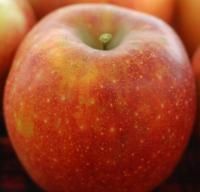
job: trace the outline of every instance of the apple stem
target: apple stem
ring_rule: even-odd
[[[100,35],[99,40],[100,41],[102,45],[102,49],[105,50],[107,50],[107,46],[110,41],[112,40],[112,34],[108,33],[104,33]]]

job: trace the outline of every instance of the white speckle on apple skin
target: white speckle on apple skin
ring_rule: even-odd
[[[131,153],[131,157],[135,157],[135,153]]]
[[[136,86],[136,91],[139,91],[140,89],[140,87],[138,86]]]
[[[83,131],[85,128],[82,124],[79,128],[81,128],[79,129]]]
[[[167,113],[170,114],[171,114],[171,110],[168,110]]]
[[[160,120],[161,119],[161,115],[158,115],[157,118],[157,120]]]
[[[165,106],[164,103],[161,103],[161,107],[163,110]]]
[[[47,121],[49,120],[45,119],[42,121],[46,124],[49,122]]]
[[[66,101],[67,97],[64,95],[62,95],[60,99],[62,100],[60,101],[64,101],[62,102]]]
[[[46,101],[48,103],[50,103],[50,98],[47,98]]]
[[[20,107],[23,107],[24,104],[21,100],[20,105]]]
[[[138,112],[135,112],[134,115],[136,117],[138,117],[139,113],[138,115]]]
[[[139,78],[142,79],[143,79],[143,75],[140,75]]]
[[[177,116],[176,114],[175,119],[178,120],[179,118],[178,114]]]
[[[117,82],[117,80],[113,79],[112,82],[114,84],[118,83]]]
[[[166,136],[164,135],[162,135],[161,138],[163,141],[166,140]]]
[[[114,133],[115,132],[115,128],[113,127],[111,127],[109,131],[110,133]]]
[[[142,139],[140,139],[140,144],[144,144],[144,140]]]
[[[98,117],[96,117],[96,122],[99,122],[100,120],[100,118]]]

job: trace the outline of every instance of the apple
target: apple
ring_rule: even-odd
[[[197,101],[197,115],[195,125],[195,135],[199,143],[200,139],[200,47],[199,47],[194,54],[192,60],[192,65],[195,76],[196,81],[196,85]]]
[[[191,56],[192,56],[196,49],[200,44],[200,12],[199,14],[200,6],[200,1],[198,0],[176,0],[176,8],[175,27],[176,29],[185,44],[186,47],[190,55]]]
[[[31,6],[25,1],[27,0],[0,0],[0,54],[0,100],[2,100],[3,89],[6,77],[16,50],[19,44],[25,35],[30,29],[33,25],[35,21],[35,20]]]
[[[16,56],[6,84],[4,99],[4,108],[6,123],[11,140],[20,160],[29,174],[37,184],[47,191],[88,192],[137,192],[150,191],[171,174],[181,156],[190,136],[195,114],[196,101],[194,76],[186,53],[180,40],[171,28],[160,20],[152,16],[111,5],[91,4],[80,4],[62,8],[47,16],[30,32],[21,45]]]
[[[38,17],[40,18],[54,10],[63,6],[72,4],[83,3],[108,3],[133,9],[151,14],[161,18],[167,22],[171,22],[173,14],[175,2],[175,0],[58,0],[29,0],[35,11]]]

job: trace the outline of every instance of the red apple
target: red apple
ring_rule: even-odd
[[[33,7],[36,12],[37,16],[40,18],[52,11],[60,7],[67,5],[81,3],[108,3],[117,5],[133,9],[151,14],[161,18],[167,22],[171,22],[172,17],[174,9],[174,6],[175,0],[58,0],[29,0]]]
[[[198,0],[176,0],[176,14],[175,16],[176,22],[175,26],[179,34],[183,40],[190,55],[192,56],[197,47],[200,45],[200,1]]]
[[[171,173],[179,159],[187,143],[192,127],[195,114],[195,85],[190,63],[182,44],[174,32],[162,21],[148,15],[109,5],[82,4],[63,8],[53,13],[40,22],[29,34],[19,49],[7,81],[4,104],[6,122],[12,142],[21,161],[32,178],[44,189],[48,191],[87,192],[137,192],[150,191]]]
[[[200,46],[195,53],[192,59],[192,65],[196,80],[196,85],[197,89],[196,87],[197,95],[197,115],[195,129],[195,137],[196,135],[198,139],[200,142]]]

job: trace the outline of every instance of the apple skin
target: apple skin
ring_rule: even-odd
[[[196,139],[197,139],[199,143],[200,141],[200,47],[198,47],[198,48],[195,52],[192,58],[192,65],[195,76],[196,82],[196,87],[197,103],[197,112],[195,124],[195,128],[194,130],[195,134],[194,135]]]
[[[137,10],[140,11],[151,14],[158,17],[163,19],[164,20],[169,23],[171,23],[172,18],[174,10],[175,0],[154,0],[148,1],[150,0],[116,0],[58,0],[29,0],[35,11],[38,18],[42,18],[45,15],[56,9],[67,5],[81,3],[108,3]]]
[[[0,54],[0,95],[1,101],[2,99],[2,91],[5,81],[8,72],[12,61],[16,50],[19,44],[25,35],[30,29],[33,25],[35,21],[35,19],[32,8],[31,7],[25,0],[0,0]]]
[[[177,0],[176,3],[176,12],[175,23],[175,27],[178,33],[182,39],[187,49],[187,50],[191,57],[200,44],[200,16],[199,12],[200,8],[200,1],[198,0]]]
[[[9,135],[20,160],[34,181],[46,191],[87,192],[142,192],[152,190],[171,173],[181,156],[190,136],[195,114],[196,99],[194,78],[189,60],[181,42],[172,29],[160,20],[148,15],[115,6],[95,4],[84,4],[65,7],[51,14],[41,21],[28,35],[23,42],[18,51],[7,81],[4,98],[5,117]],[[102,33],[109,33],[114,36],[107,46],[107,50],[101,50],[98,39]]]

